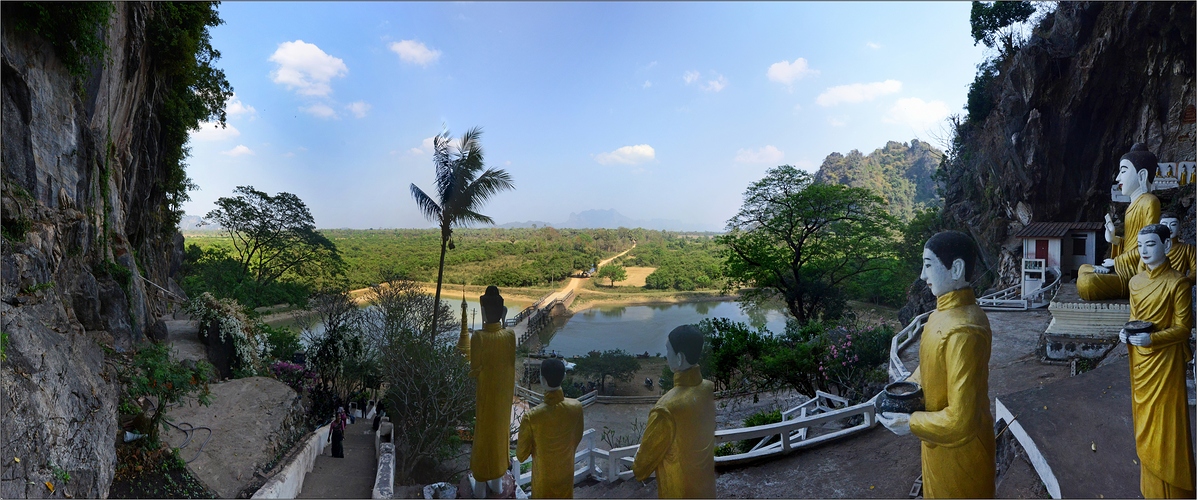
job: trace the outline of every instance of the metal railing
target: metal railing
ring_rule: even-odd
[[[984,309],[1001,310],[1027,310],[1027,300],[1021,296],[1021,283],[999,291],[984,295],[977,299],[978,305]]]
[[[1047,306],[1054,298],[1056,294],[1060,289],[1062,280],[1060,276],[1057,276],[1053,283],[1045,287],[1039,289],[1027,295],[1025,298],[1028,308],[1039,308]]]
[[[542,403],[544,399],[544,395],[516,384],[516,395],[525,399],[534,405]],[[597,402],[598,390],[594,390],[577,398],[584,408],[589,406]]]
[[[932,311],[930,311],[915,317],[904,329],[894,336],[891,340],[890,358],[888,370],[891,382],[901,381],[909,377],[912,372],[906,369],[904,363],[901,359],[901,353],[908,347],[918,339],[922,332],[923,327]]]
[[[574,485],[590,477],[599,477],[602,471],[597,467],[596,460],[599,451],[595,445],[595,429],[587,429],[583,435],[582,440],[584,448],[576,452],[574,458]],[[516,458],[512,458],[512,474],[516,479],[516,485],[522,487],[531,484],[531,467],[527,473],[520,473],[521,465],[530,464],[534,458],[530,457],[523,462],[519,462]]]
[[[576,292],[571,289],[565,296],[551,301],[547,304],[540,306],[528,317],[528,321],[525,332],[518,338],[517,346],[523,344],[533,336],[538,334],[548,325],[552,323],[552,309],[559,304],[564,305],[571,300]]]

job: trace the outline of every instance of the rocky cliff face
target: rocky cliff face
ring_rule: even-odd
[[[1136,142],[1144,142],[1164,162],[1197,160],[1197,134],[1193,121],[1197,40],[1194,2],[1063,2],[1036,27],[1030,40],[997,65],[999,72],[986,96],[995,106],[985,119],[961,127],[945,172],[944,214],[951,225],[969,230],[982,246],[989,269],[999,270],[1002,284],[1017,282],[1019,241],[1011,237],[1029,222],[1101,221],[1107,210],[1121,216],[1126,204],[1111,208],[1110,189],[1121,156]],[[1187,227],[1193,227],[1193,196],[1191,186],[1164,195],[1165,207],[1188,213]]]
[[[111,357],[130,350],[172,306],[162,288],[181,292],[170,277],[179,267],[182,237],[161,225],[163,167],[160,129],[154,115],[162,99],[145,46],[145,25],[154,5],[119,1],[105,32],[109,53],[79,84],[43,38],[14,30],[10,20],[5,19],[2,50],[3,87],[2,202],[4,236],[0,258],[0,309],[3,331],[8,335],[7,360],[0,365],[1,497],[52,497],[47,480],[57,489],[53,496],[102,497],[108,494],[114,471],[119,389]],[[62,482],[60,470],[70,474],[70,481]]]

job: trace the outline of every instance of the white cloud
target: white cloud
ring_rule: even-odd
[[[389,45],[389,49],[398,54],[401,60],[408,63],[426,66],[437,61],[442,53],[438,50],[430,49],[423,43],[413,40],[403,40],[398,42],[394,42]]]
[[[217,122],[202,122],[199,130],[191,132],[190,137],[195,140],[208,142],[226,140],[240,136],[240,131],[231,125],[227,125],[223,127]]]
[[[298,108],[302,111],[323,119],[338,118],[334,109],[327,105],[322,103],[317,103],[310,106]]]
[[[229,101],[226,106],[226,113],[230,116],[238,116],[243,115],[254,116],[257,112],[255,108],[245,104],[234,95],[230,97]]]
[[[653,82],[646,80],[642,86],[642,88],[646,89],[651,87]]]
[[[949,107],[942,101],[934,101],[926,102],[918,98],[903,98],[898,100],[882,119],[885,123],[905,124],[918,130],[922,130],[946,118],[949,113]]]
[[[683,75],[683,79],[687,85],[691,84],[696,81],[697,81],[700,75],[698,71],[686,71]]]
[[[819,74],[819,70],[814,70],[809,67],[807,60],[800,57],[793,61],[792,63],[784,60],[770,65],[767,74],[769,80],[785,84],[790,85],[797,80],[800,80],[807,76],[814,76]]]
[[[420,155],[427,154],[431,154],[434,149],[434,137],[424,138],[419,147],[411,148],[409,151],[414,154]]]
[[[800,160],[794,163],[795,167],[813,174],[817,172],[818,168],[812,161],[803,159],[805,160]]]
[[[735,157],[734,161],[738,163],[765,163],[778,164],[784,157],[784,152],[771,145],[767,145],[756,150],[744,149],[739,149]]]
[[[803,109],[801,105],[802,104],[795,104],[794,108],[793,108],[795,112],[800,111]]]
[[[595,160],[599,163],[604,165],[613,164],[621,164],[632,165],[641,163],[655,159],[655,151],[649,144],[639,144],[641,145],[627,146],[619,148],[611,152],[606,152],[595,155]]]
[[[857,83],[832,87],[826,90],[815,99],[818,104],[825,107],[833,106],[842,103],[857,103],[871,100],[882,95],[897,93],[902,89],[902,82],[890,79],[882,82],[862,83]]]
[[[833,117],[829,117],[828,120],[829,125],[833,127],[844,127],[848,122],[844,119],[835,118]]]
[[[255,154],[251,149],[244,145],[239,145],[230,150],[221,152],[221,154],[234,157],[246,155],[251,155]]]
[[[707,91],[718,92],[725,88],[727,85],[727,81],[725,77],[721,74],[717,74],[717,78],[713,80],[709,80],[707,83],[701,86],[702,89]]]
[[[506,166],[510,166],[511,165],[511,161],[509,160],[508,160],[504,162],[505,167]]]
[[[281,43],[269,60],[279,65],[271,74],[272,81],[305,96],[328,96],[332,91],[330,84],[331,78],[344,76],[348,70],[342,59],[327,54],[315,45],[296,40],[297,41]]]
[[[363,101],[358,101],[350,104],[346,106],[346,109],[350,111],[355,117],[360,118],[364,118],[372,107],[371,105]]]
[[[866,42],[866,45],[868,48],[876,50],[881,48],[882,46],[879,44],[869,41],[871,42]]]

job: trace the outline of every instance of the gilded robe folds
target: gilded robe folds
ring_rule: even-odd
[[[995,492],[995,445],[994,424],[988,397],[988,365],[991,351],[992,335],[987,315],[978,307],[971,287],[942,294],[937,300],[937,309],[929,317],[923,331],[919,354],[919,366],[909,378],[922,386],[927,410],[913,413],[910,418],[910,431],[922,441],[921,451],[924,498],[992,498]]]
[[[584,432],[583,406],[576,399],[566,398],[560,388],[546,391],[544,402],[524,414],[521,421],[517,445],[517,460],[523,461],[532,455],[532,498],[573,498],[575,452]]]
[[[698,365],[675,374],[674,387],[659,400],[651,411],[633,466],[634,477],[643,482],[655,471],[657,476],[659,498],[714,498],[716,493],[714,459],[715,437],[715,417],[714,386],[711,381],[703,380]]]
[[[509,465],[509,450],[515,375],[515,358],[516,342],[514,333],[508,329],[504,329],[497,323],[484,324],[482,331],[475,331],[471,338],[469,356],[470,376],[476,378],[476,421],[470,460],[470,469],[477,481],[486,481],[503,477]]]
[[[1112,243],[1112,249],[1118,250],[1114,255],[1115,266],[1110,274],[1096,274],[1092,265],[1086,264],[1080,266],[1076,283],[1078,296],[1085,300],[1103,300],[1127,298],[1127,284],[1132,277],[1139,272],[1139,260],[1137,240],[1139,230],[1147,225],[1159,223],[1161,213],[1159,200],[1154,194],[1146,193],[1137,197],[1126,210],[1122,238],[1116,237]]]
[[[1130,318],[1154,323],[1150,346],[1128,346],[1136,447],[1144,474],[1141,481],[1142,492],[1147,498],[1167,496],[1163,482],[1192,499],[1194,484],[1193,438],[1189,423],[1184,364],[1193,356],[1189,343],[1190,331],[1193,325],[1193,314],[1191,294],[1192,280],[1183,276],[1166,263],[1154,269],[1140,273],[1130,280]]]

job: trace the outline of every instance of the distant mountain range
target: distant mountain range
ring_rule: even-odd
[[[616,229],[620,227],[631,228],[641,228],[655,230],[684,231],[721,231],[720,228],[695,224],[688,224],[674,219],[633,219],[622,214],[613,209],[604,210],[588,210],[577,213],[571,213],[565,222],[555,223],[540,221],[511,222],[499,225],[500,228],[530,228],[534,226],[539,227],[573,228],[577,229],[600,228]]]
[[[214,230],[222,228],[217,224],[212,224],[200,225],[204,220],[202,217],[193,215],[185,215],[180,219],[179,230]]]

